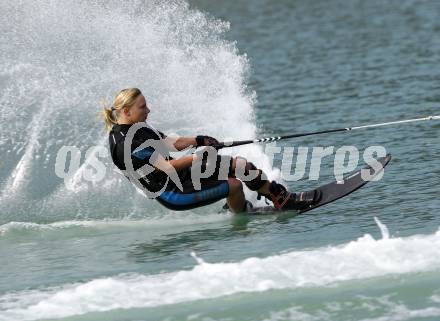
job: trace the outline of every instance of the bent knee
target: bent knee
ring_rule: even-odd
[[[228,179],[228,183],[230,191],[230,192],[234,192],[232,193],[238,192],[243,190],[243,185],[241,181],[235,178],[230,178]]]

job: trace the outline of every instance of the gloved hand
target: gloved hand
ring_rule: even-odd
[[[196,138],[197,147],[204,146],[213,146],[221,144],[214,138],[210,136],[202,135],[198,135]]]

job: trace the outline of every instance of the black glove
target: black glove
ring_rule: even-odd
[[[196,143],[197,143],[196,147],[205,146],[213,146],[221,144],[214,138],[210,136],[200,135],[199,134],[196,138]]]

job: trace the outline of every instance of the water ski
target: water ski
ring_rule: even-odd
[[[374,170],[371,166],[367,166],[362,169],[357,171],[346,177],[341,181],[335,181],[317,188],[322,192],[322,196],[319,202],[305,209],[297,211],[299,213],[303,213],[319,207],[337,200],[350,194],[368,183],[368,181],[363,180],[361,173],[364,170],[370,170],[370,175],[377,176],[383,169],[376,172]],[[274,214],[283,212],[283,210],[279,210],[271,206],[264,206],[262,207],[254,207],[247,212],[247,214]],[[391,159],[391,155],[389,153],[388,155],[377,160],[382,165],[382,169],[388,164]],[[291,209],[286,211],[292,211]]]

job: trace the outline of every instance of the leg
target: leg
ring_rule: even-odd
[[[248,176],[250,171],[258,171],[257,177],[249,181],[244,182],[251,191],[256,191],[260,194],[266,195],[270,193],[271,181],[263,178],[265,176],[262,170],[256,168],[254,164],[250,162],[248,162],[245,158],[241,157],[236,157],[232,159],[231,166],[231,170],[230,172],[235,174],[237,167],[241,168],[241,172]]]
[[[277,209],[292,209],[299,210],[318,202],[321,196],[319,190],[314,190],[306,192],[296,193],[291,193],[282,185],[274,181],[270,181],[264,178],[265,176],[262,170],[255,167],[255,165],[241,157],[233,158],[232,165],[232,170],[235,174],[235,171],[238,166],[247,177],[251,170],[259,172],[257,176],[251,180],[245,181],[246,186],[250,189],[257,192],[271,200]]]
[[[243,190],[242,182],[239,180],[235,178],[229,178],[228,181],[229,189],[229,193],[227,199],[227,203],[230,209],[235,213],[243,212],[244,211],[245,203],[245,196]]]
[[[183,191],[175,186],[172,186],[155,199],[164,206],[174,211],[188,210],[214,203],[228,197],[230,194],[228,181],[212,180],[205,180],[201,181],[201,189],[195,189],[191,180],[190,177],[184,177],[182,181]]]
[[[180,177],[184,191],[181,191],[175,186],[161,194],[157,199],[161,204],[170,209],[175,210],[187,210],[207,205],[218,201],[227,197],[227,203],[232,212],[237,213],[245,211],[246,202],[242,182],[233,176],[233,172],[229,170],[227,180],[221,180],[219,177],[219,172],[222,160],[234,165],[229,167],[235,169],[235,163],[231,157],[222,156],[218,156],[216,163],[216,171],[208,178],[201,179],[201,190],[196,190],[192,182],[190,168]]]

